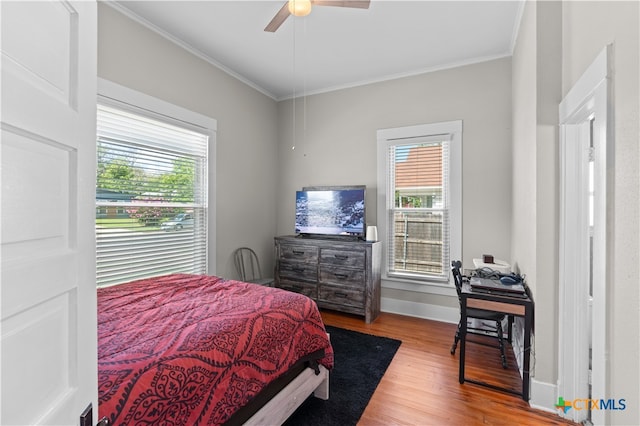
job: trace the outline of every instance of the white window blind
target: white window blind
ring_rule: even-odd
[[[191,273],[207,273],[207,216],[208,136],[175,122],[119,109],[108,105],[98,105],[97,126],[96,236],[97,242],[97,285],[112,285],[136,279],[178,272]]]
[[[439,280],[447,280],[450,260],[449,239],[449,138],[445,136],[431,136],[429,137],[400,139],[388,144],[387,158],[388,162],[387,209],[387,272],[389,276],[408,277],[429,277]]]
[[[383,285],[393,288],[430,291],[440,284],[448,282],[450,260],[462,259],[462,120],[451,121],[377,130],[378,148],[378,234],[384,242]]]

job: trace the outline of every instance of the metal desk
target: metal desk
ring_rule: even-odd
[[[461,301],[461,315],[459,365],[459,381],[462,385],[465,381],[521,396],[525,401],[529,401],[531,333],[533,327],[534,303],[528,288],[525,297],[512,296],[508,294],[496,292],[485,292],[473,291],[467,281],[462,284]],[[522,392],[518,393],[510,389],[483,382],[465,378],[465,352],[467,328],[467,308],[474,308],[503,313],[510,316],[509,329],[511,328],[511,317],[524,317],[524,342]],[[508,336],[511,337],[511,329]]]

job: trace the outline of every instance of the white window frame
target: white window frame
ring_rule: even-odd
[[[378,235],[384,246],[383,251],[383,265],[382,278],[384,287],[413,291],[443,294],[449,294],[452,283],[451,274],[447,274],[447,280],[430,279],[426,277],[415,278],[393,276],[388,273],[387,209],[389,196],[394,198],[394,194],[388,194],[389,170],[389,148],[394,145],[401,144],[417,138],[431,138],[438,137],[449,140],[449,239],[450,260],[462,260],[462,120],[451,121],[394,128],[382,129],[377,131],[378,190],[377,199]],[[446,269],[450,265],[444,265]]]
[[[150,117],[161,117],[189,127],[209,137],[208,155],[209,173],[208,179],[207,254],[207,274],[216,274],[216,175],[215,171],[216,159],[216,142],[217,120],[131,89],[104,79],[98,78],[98,99],[100,103],[113,106],[139,114],[143,111],[147,112]]]

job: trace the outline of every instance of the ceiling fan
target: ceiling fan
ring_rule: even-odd
[[[329,6],[355,8],[365,9],[369,9],[370,0],[345,0],[341,1],[333,0],[288,0],[264,29],[267,32],[274,32],[279,28],[289,15],[300,16],[307,16],[311,11],[312,5],[321,6]]]

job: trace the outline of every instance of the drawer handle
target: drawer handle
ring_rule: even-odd
[[[295,272],[301,273],[305,272],[305,269],[300,267],[296,267],[292,268],[292,271]]]
[[[349,275],[345,274],[334,273],[334,275],[336,278],[340,278],[345,279],[349,277],[347,276]]]
[[[296,250],[292,250],[292,253],[295,255],[299,255],[297,256],[303,255],[306,253],[303,251]]]
[[[346,260],[350,257],[346,255],[339,255],[337,254],[333,256],[336,258],[342,260]]]
[[[334,292],[335,297],[342,298],[346,298],[349,296],[345,293],[340,293],[336,292],[335,294]]]

